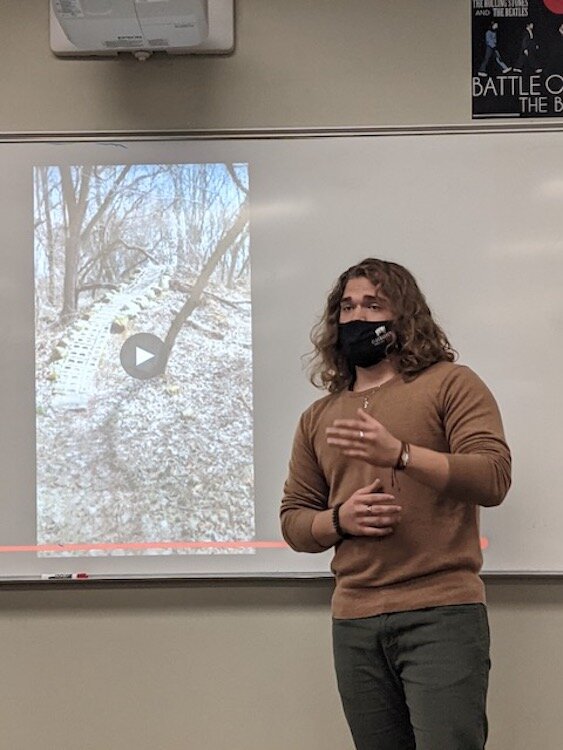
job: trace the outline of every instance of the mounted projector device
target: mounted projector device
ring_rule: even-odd
[[[51,48],[57,56],[114,56],[121,52],[131,52],[137,59],[144,60],[157,50],[173,54],[222,54],[231,52],[234,46],[234,0],[50,0],[50,28]]]

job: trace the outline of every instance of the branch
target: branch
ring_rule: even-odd
[[[89,291],[97,289],[105,289],[118,290],[120,285],[113,283],[105,283],[102,282],[98,283],[94,283],[84,284],[80,286],[77,290],[77,295],[84,291]]]
[[[230,175],[233,180],[239,189],[246,195],[248,195],[248,189],[240,180],[232,164],[225,164],[226,168]]]
[[[91,232],[97,221],[103,214],[114,197],[117,191],[117,187],[121,184],[131,169],[131,165],[127,165],[122,171],[117,178],[109,191],[81,234],[81,239],[84,240]]]
[[[235,308],[245,304],[250,304],[250,300],[240,300],[236,301],[228,300],[213,293],[205,290],[203,294],[208,297],[212,298],[220,303],[230,307]],[[177,291],[188,294],[192,292],[194,285],[190,285],[174,279],[169,282],[169,288],[173,291]]]
[[[166,365],[176,339],[184,323],[198,305],[209,279],[222,257],[229,249],[246,226],[248,221],[248,202],[246,199],[241,206],[238,215],[232,225],[222,236],[218,242],[214,251],[208,259],[203,268],[196,283],[193,287],[189,298],[176,316],[166,336],[162,350],[162,358],[163,370]]]

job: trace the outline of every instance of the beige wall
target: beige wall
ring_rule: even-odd
[[[0,77],[0,131],[74,131],[419,124],[467,122],[470,115],[468,64],[469,57],[468,4],[463,0],[237,0],[236,51],[232,56],[152,59],[145,64],[130,60],[109,61],[56,59],[49,51],[47,0],[0,0],[0,32],[2,69]]]
[[[101,587],[88,583],[86,588],[8,588],[0,592],[0,750],[94,750],[178,750],[344,750],[352,747],[338,705],[330,659],[330,582],[295,582]],[[144,64],[133,61],[72,61],[55,59],[48,50],[48,0],[0,0],[0,132],[389,125],[469,122],[469,0],[237,0],[237,51],[228,58],[153,59]],[[488,582],[493,667],[489,704],[491,728],[489,750],[559,750],[563,743],[560,697],[563,681],[563,583],[557,580],[497,580]]]

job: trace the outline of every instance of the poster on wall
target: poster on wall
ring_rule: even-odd
[[[474,119],[501,117],[563,117],[563,0],[472,0],[472,114]]]

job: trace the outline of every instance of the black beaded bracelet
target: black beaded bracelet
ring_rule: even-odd
[[[339,516],[339,511],[342,504],[341,503],[334,506],[332,512],[332,521],[335,532],[343,539],[351,538],[352,535],[344,532],[341,526]]]

